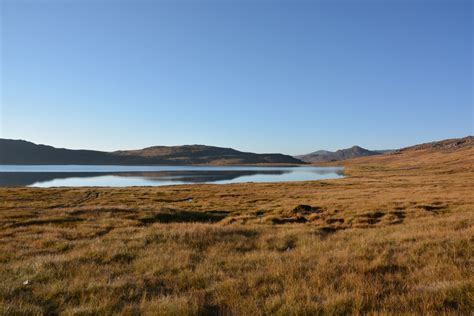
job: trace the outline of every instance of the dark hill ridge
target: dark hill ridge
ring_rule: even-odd
[[[169,161],[173,164],[257,164],[261,163],[280,164],[301,164],[301,161],[290,156],[281,154],[260,154],[238,151],[234,149],[202,145],[186,145],[182,146],[157,146],[145,148],[140,150],[118,151],[112,154],[121,157],[126,157],[129,159],[154,159],[158,157]]]
[[[381,154],[381,152],[371,151],[358,146],[354,146],[350,148],[338,150],[334,152],[321,150],[308,154],[304,155],[296,156],[295,157],[305,162],[311,163],[324,162],[338,161],[350,159],[352,158],[368,156]]]
[[[0,164],[109,164],[115,161],[113,155],[105,152],[89,150],[73,150],[61,148],[57,148],[46,145],[39,145],[23,140],[18,140],[0,139]]]
[[[0,164],[84,164],[125,165],[184,165],[199,164],[222,165],[257,164],[302,164],[302,161],[290,156],[281,154],[258,154],[238,151],[234,149],[200,145],[170,146],[158,146],[137,150],[109,152],[86,150],[72,150],[37,144],[21,140],[0,139]]]

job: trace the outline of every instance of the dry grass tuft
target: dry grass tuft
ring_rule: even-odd
[[[224,314],[358,314],[362,313],[469,314],[474,308],[474,198],[472,191],[474,180],[474,149],[465,147],[447,152],[425,149],[410,150],[397,154],[365,158],[346,163],[347,179],[293,183],[179,186],[155,188],[60,188],[52,189],[6,188],[0,190],[0,314],[138,314],[151,315]]]

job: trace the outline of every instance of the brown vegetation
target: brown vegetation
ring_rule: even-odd
[[[60,188],[54,189],[0,188],[0,314],[111,314],[276,314],[425,313],[469,314],[474,309],[474,193],[474,147],[469,145],[446,148],[429,147],[408,149],[392,154],[367,157],[345,162],[347,177],[343,179],[294,183],[212,185],[122,188]]]

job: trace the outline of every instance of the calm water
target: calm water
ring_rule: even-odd
[[[109,166],[87,165],[0,165],[0,186],[58,187],[103,186],[123,187],[130,186],[154,186],[203,183],[215,183],[220,184],[250,182],[275,182],[302,181],[341,178],[343,169],[338,167],[267,167],[245,166]]]

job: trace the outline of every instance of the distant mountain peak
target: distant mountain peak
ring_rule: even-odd
[[[368,150],[356,145],[346,149],[341,149],[334,152],[322,150],[319,150],[309,154],[296,156],[296,158],[300,159],[305,162],[311,163],[324,162],[337,161],[349,159],[358,157],[374,155],[380,154],[377,152]]]
[[[324,155],[333,153],[333,152],[325,150],[320,150],[310,153],[312,155]]]

